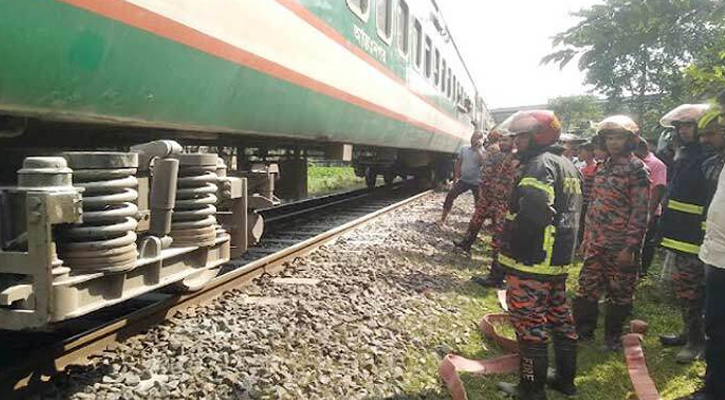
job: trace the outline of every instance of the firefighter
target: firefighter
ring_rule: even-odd
[[[485,151],[483,147],[484,140],[484,136],[482,132],[477,131],[470,137],[470,146],[463,147],[459,152],[455,167],[454,174],[455,182],[448,194],[443,205],[443,212],[439,223],[440,227],[444,225],[456,198],[467,191],[471,191],[474,197],[474,201],[478,202],[479,187],[481,176],[481,167],[485,157]]]
[[[646,276],[653,260],[656,249],[659,245],[659,220],[662,213],[662,208],[661,204],[667,189],[667,167],[665,163],[660,160],[650,151],[648,142],[644,138],[640,138],[634,153],[638,157],[643,161],[648,170],[650,178],[650,214],[649,227],[645,237],[644,245],[642,255],[642,263],[640,272],[640,276]]]
[[[497,144],[498,151],[487,151],[487,155],[482,168],[478,200],[466,234],[463,240],[454,244],[468,253],[487,217],[491,218],[495,231],[500,219],[504,217],[507,206],[506,204],[516,164],[513,152],[513,141],[511,137],[500,135]]]
[[[711,205],[712,199],[717,189],[719,176],[725,163],[725,129],[720,122],[722,119],[719,108],[714,108],[703,116],[698,123],[698,129],[701,130],[700,139],[701,143],[705,146],[712,155],[704,161],[702,170],[705,180],[706,204],[705,216]]]
[[[700,258],[706,265],[706,295],[705,316],[707,337],[705,356],[707,364],[704,387],[696,392],[678,400],[716,400],[725,398],[725,306],[725,236],[725,173],[722,169],[725,158],[725,123],[723,116],[725,112],[725,90],[718,97],[720,109],[713,109],[700,119],[699,126],[703,130],[702,141],[715,149],[718,154],[704,163],[711,167],[708,174],[706,169],[707,186],[708,193],[715,193],[708,208],[705,237],[699,253]],[[717,172],[717,167],[721,170],[716,182],[712,179]]]
[[[598,143],[607,150],[608,157],[596,172],[586,216],[587,227],[583,241],[584,264],[579,279],[579,286],[573,307],[577,330],[581,340],[592,340],[597,324],[599,298],[606,292],[609,298],[605,319],[605,351],[615,351],[619,349],[624,322],[631,312],[644,237],[648,227],[649,205],[649,176],[643,161],[634,156],[633,152],[639,140],[639,127],[628,117],[619,115],[606,118],[597,125]]]
[[[496,142],[496,150],[492,150],[486,149],[486,158],[481,169],[481,183],[478,190],[478,200],[465,237],[462,241],[456,243],[456,245],[466,251],[470,251],[478,233],[483,225],[483,221],[488,217],[493,218],[497,211],[493,208],[501,201],[501,197],[505,197],[506,187],[500,188],[498,173],[506,173],[513,161],[513,140],[509,137],[494,133],[499,138]],[[509,186],[512,182],[508,182]]]
[[[580,150],[580,154],[585,164],[585,166],[580,169],[583,179],[583,196],[582,215],[579,232],[578,239],[579,244],[581,245],[586,227],[586,222],[585,218],[588,205],[596,172],[602,162],[596,158],[596,151],[599,146],[591,142],[590,142],[583,145]]]
[[[508,202],[516,172],[518,164],[513,149],[513,137],[505,135],[500,137],[498,145],[500,151],[496,153],[489,152],[482,170],[482,179],[480,187],[479,199],[465,236],[463,240],[454,244],[468,253],[469,252],[478,235],[486,218],[490,218],[491,222],[490,231],[492,235],[491,248],[493,262],[488,276],[478,276],[473,278],[474,281],[485,286],[497,287],[502,285],[505,273],[496,261],[497,254],[500,247],[500,236],[508,207]]]
[[[487,156],[498,153],[500,150],[499,142],[502,136],[498,130],[495,126],[488,134],[485,140],[484,146],[486,151]]]
[[[666,205],[662,218],[662,237],[661,246],[673,253],[674,263],[672,278],[675,295],[680,305],[685,328],[680,334],[660,336],[660,340],[664,346],[686,345],[676,356],[676,360],[681,363],[689,363],[701,357],[704,350],[705,339],[702,314],[704,305],[704,265],[697,256],[704,236],[703,225],[708,198],[703,165],[709,154],[700,142],[697,121],[706,113],[710,106],[706,104],[684,104],[671,111],[662,118],[661,123],[663,127],[674,127],[677,133],[676,140],[678,147]]]
[[[546,399],[545,386],[547,382],[548,354],[548,341],[552,335],[556,359],[556,372],[549,381],[552,388],[568,395],[577,393],[574,384],[577,362],[577,336],[566,295],[566,278],[574,258],[582,198],[581,175],[572,162],[561,155],[563,149],[555,145],[561,134],[561,124],[553,112],[547,110],[520,111],[505,121],[504,128],[514,135],[521,167],[510,196],[509,214],[504,225],[501,250],[497,260],[506,270],[507,301],[510,318],[516,332],[520,358],[520,375],[518,384],[500,383],[499,389],[520,399],[533,400]]]

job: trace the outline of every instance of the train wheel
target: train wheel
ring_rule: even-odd
[[[436,182],[436,177],[435,168],[425,167],[419,170],[415,175],[415,177],[418,181],[419,186],[423,188],[429,188],[433,187],[435,180]]]
[[[377,173],[371,168],[367,168],[365,174],[365,181],[366,185],[368,188],[372,188],[376,186],[377,180]]]
[[[386,185],[391,185],[394,181],[397,176],[397,174],[392,170],[386,170],[383,175],[383,178]]]

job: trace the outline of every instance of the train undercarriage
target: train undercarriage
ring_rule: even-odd
[[[428,184],[450,174],[450,155],[419,151],[373,148],[249,136],[244,141],[221,134],[41,121],[6,116],[0,119],[0,330],[51,329],[63,322],[155,290],[195,291],[204,287],[230,259],[236,258],[261,239],[264,229],[264,219],[254,211],[274,207],[284,200],[306,198],[308,157],[333,157],[353,167],[373,187],[379,174],[387,184],[399,177],[413,176]]]
[[[393,149],[376,149],[362,148],[356,151],[353,164],[356,176],[364,178],[367,186],[372,187],[376,185],[378,176],[382,176],[383,180],[386,185],[392,184],[395,179],[412,177],[416,179],[424,186],[432,186],[443,182],[449,178],[452,172],[453,160],[450,154],[438,154],[424,151]]]

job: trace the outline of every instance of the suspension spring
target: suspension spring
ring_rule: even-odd
[[[218,189],[217,184],[218,179],[216,172],[218,155],[214,154],[182,154],[177,157],[180,163],[175,207],[172,217],[171,235],[174,247],[186,247],[191,246],[206,247],[214,245],[216,238],[216,204],[218,200],[216,194]]]
[[[137,251],[135,230],[138,224],[137,190],[138,182],[135,176],[138,166],[138,156],[134,153],[90,152],[68,152],[63,154],[73,171],[74,185],[83,189],[83,223],[69,227],[62,232],[60,252],[64,261],[72,270],[114,272],[128,271],[136,267]]]

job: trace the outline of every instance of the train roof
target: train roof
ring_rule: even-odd
[[[447,36],[450,38],[450,41],[459,57],[467,74],[473,85],[477,95],[480,95],[476,81],[471,73],[461,52],[458,46],[454,37],[448,27],[448,24],[445,19],[436,1],[437,0],[430,0],[434,8],[437,12],[437,16],[436,14],[435,17],[440,19]]]

